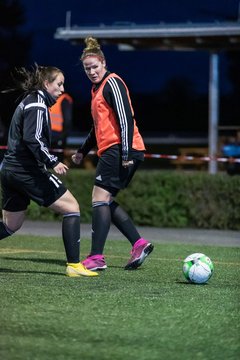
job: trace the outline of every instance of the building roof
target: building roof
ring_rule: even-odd
[[[194,50],[227,51],[240,49],[240,22],[225,22],[203,23],[181,23],[169,24],[161,23],[159,24],[137,25],[133,23],[116,23],[112,25],[86,26],[81,27],[77,26],[72,26],[66,22],[66,26],[57,28],[54,37],[57,39],[68,40],[75,44],[83,43],[83,39],[89,36],[95,37],[105,44],[113,44],[118,45],[120,49],[125,50],[144,49],[151,50]]]

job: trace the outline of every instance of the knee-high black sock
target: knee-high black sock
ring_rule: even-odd
[[[69,263],[78,263],[80,260],[80,214],[78,213],[70,213],[72,214],[67,214],[63,216],[62,225],[62,233],[65,250],[68,264]]]
[[[109,207],[109,204],[106,202],[94,202],[93,204],[92,223],[92,240],[91,255],[103,254],[103,252],[107,236],[110,228],[111,220],[111,215]]]
[[[1,240],[7,237],[12,235],[14,232],[7,228],[7,227],[1,220],[0,223],[0,240]]]
[[[111,211],[111,216],[113,224],[117,227],[124,236],[129,240],[133,246],[135,242],[141,238],[132,220],[126,212],[120,206],[117,202],[114,201],[113,200],[109,206]]]

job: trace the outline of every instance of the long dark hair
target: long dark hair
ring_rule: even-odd
[[[59,68],[51,66],[41,66],[35,63],[33,67],[29,70],[24,67],[16,68],[12,76],[14,84],[14,88],[8,89],[3,91],[4,93],[17,90],[21,90],[27,93],[38,90],[42,90],[45,88],[44,83],[47,79],[49,83],[54,81],[59,73],[64,73]]]

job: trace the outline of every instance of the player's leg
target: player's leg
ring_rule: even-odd
[[[80,211],[79,206],[77,201],[70,192],[68,189],[63,195],[52,204],[48,207],[53,211],[62,215],[63,216],[62,225],[62,233],[64,245],[67,257],[67,261],[71,263],[78,263],[80,254],[79,255],[80,247]]]
[[[25,211],[29,203],[28,197],[20,193],[18,189],[21,189],[21,184],[18,183],[16,184],[15,178],[18,178],[17,171],[9,171],[3,168],[2,167],[1,174],[1,185],[2,207],[2,221],[0,221],[0,240],[10,236],[14,233],[21,228],[25,218]]]
[[[21,191],[24,192],[26,198],[35,201],[38,205],[43,206],[63,215],[62,226],[62,232],[64,245],[68,264],[67,267],[67,275],[72,276],[78,276],[82,275],[89,276],[94,276],[95,274],[91,273],[79,262],[80,240],[80,212],[78,202],[74,197],[67,189],[59,178],[53,174],[47,171],[43,171],[42,169],[34,169],[31,173],[27,172],[21,176]],[[69,264],[73,264],[73,271],[69,270]],[[15,183],[20,181],[18,177],[14,179]]]
[[[113,223],[118,229],[129,241],[132,245],[133,246],[141,237],[134,224],[132,220],[124,209],[114,200],[112,200],[109,205],[111,213],[111,219]]]
[[[2,210],[2,221],[0,221],[0,240],[1,240],[11,235],[21,228],[25,218],[25,211],[18,211],[14,212],[5,210]]]
[[[102,254],[103,252],[107,236],[109,232],[111,221],[111,215],[109,207],[109,202],[112,195],[106,190],[95,185],[93,189],[92,200],[92,214],[93,212],[92,220],[93,218],[92,225],[92,243],[91,254],[93,255],[98,254]]]
[[[149,241],[141,237],[134,224],[132,220],[126,212],[120,206],[116,201],[112,201],[110,205],[112,220],[115,225],[121,232],[130,242],[132,245],[131,256],[128,262],[125,267],[125,270],[132,270],[137,268],[143,263],[145,259],[152,251],[154,247]]]
[[[107,268],[103,254],[103,252],[107,236],[110,228],[111,220],[111,214],[109,206],[110,200],[112,195],[112,191],[115,187],[115,179],[118,183],[118,178],[120,158],[120,153],[119,146],[115,145],[104,151],[98,161],[95,178],[95,183],[92,194],[92,242],[90,255],[83,262],[88,269],[105,269]]]
[[[109,202],[111,195],[108,191],[95,185],[93,189],[92,196],[92,239],[90,255],[82,262],[88,269],[95,270],[102,270],[107,268],[103,254],[105,244],[107,236],[109,232],[111,221],[111,213],[109,207]]]
[[[63,195],[52,204],[48,207],[52,210],[63,215],[62,226],[62,235],[66,254],[67,260],[67,270],[66,272],[68,276],[96,276],[97,274],[85,268],[80,262],[80,211],[78,202],[68,189]]]
[[[132,246],[131,256],[128,262],[125,267],[126,270],[130,270],[138,268],[144,261],[147,256],[153,251],[154,246],[147,240],[141,237],[137,229],[132,220],[129,216],[124,209],[122,209],[118,203],[113,200],[110,205],[112,220],[115,225],[130,242]],[[134,159],[134,164],[126,169],[122,168],[119,177],[121,181],[122,188],[126,188],[131,181],[136,171],[141,163],[141,161]]]
[[[134,175],[141,162],[134,159],[134,164],[127,168],[123,168],[120,163],[117,170],[118,171],[116,178],[118,178],[118,182],[115,185],[116,190],[112,192],[112,197],[110,201],[111,219],[114,224],[124,236],[128,239],[132,246],[138,241],[141,237],[134,224],[132,220],[124,209],[115,201],[114,201],[113,197],[116,196],[120,189],[126,188],[130,182]],[[119,157],[120,161],[121,159],[120,155]]]

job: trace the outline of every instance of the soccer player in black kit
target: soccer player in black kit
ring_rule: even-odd
[[[80,262],[80,208],[76,199],[56,175],[65,175],[69,168],[48,151],[51,145],[51,126],[48,108],[52,106],[64,91],[64,75],[60,69],[50,66],[40,66],[36,65],[30,71],[22,67],[16,71],[21,81],[17,83],[19,88],[24,91],[23,98],[16,108],[10,125],[7,145],[8,149],[3,159],[1,171],[2,206],[2,221],[0,221],[0,240],[10,236],[18,230],[23,224],[26,210],[31,200],[62,215],[62,234],[67,260],[66,275],[73,277],[78,276],[97,276],[97,273],[89,270]]]

